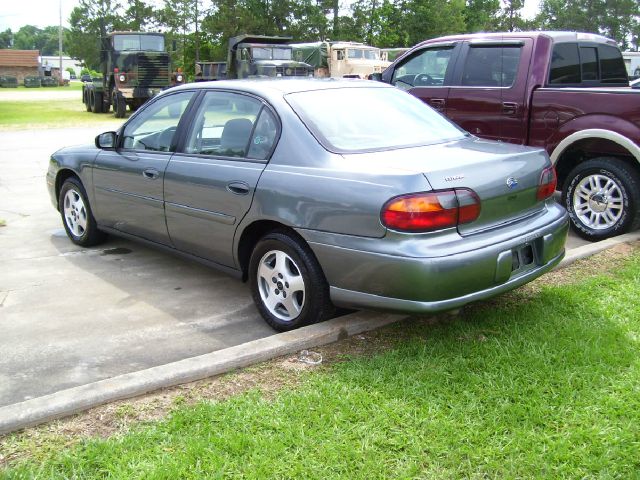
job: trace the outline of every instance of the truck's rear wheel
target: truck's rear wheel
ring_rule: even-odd
[[[593,241],[601,240],[625,233],[640,226],[640,174],[625,162],[617,158],[599,157],[577,165],[568,175],[563,190],[562,200],[569,213],[574,230],[580,237]]]
[[[87,112],[91,112],[91,106],[89,100],[89,91],[83,87],[83,102],[85,105],[86,110]]]
[[[94,91],[92,90],[90,91],[89,91],[87,96],[88,98],[88,111],[94,112],[95,106],[95,102]]]
[[[92,112],[95,113],[103,113],[103,93],[101,92],[93,92],[93,97]]]

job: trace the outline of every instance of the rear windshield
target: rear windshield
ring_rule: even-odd
[[[465,137],[465,132],[410,94],[394,88],[361,87],[363,88],[343,88],[292,93],[285,97],[288,102],[317,139],[329,150],[337,152],[357,152],[372,151],[440,143]]]

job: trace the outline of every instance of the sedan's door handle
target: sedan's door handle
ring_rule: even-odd
[[[514,102],[503,102],[502,105],[502,113],[505,115],[516,115],[518,111],[518,104]]]
[[[439,110],[444,110],[446,104],[446,100],[441,98],[433,98],[429,100],[429,103],[434,109]]]
[[[250,188],[247,183],[238,181],[234,181],[227,184],[227,190],[232,193],[238,195],[245,195],[250,192]]]
[[[142,172],[143,176],[148,179],[156,179],[159,177],[159,173],[157,169],[149,168],[151,169],[147,169]]]

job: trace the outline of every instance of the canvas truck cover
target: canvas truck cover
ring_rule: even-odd
[[[293,58],[297,61],[309,64],[315,68],[329,68],[329,46],[328,42],[314,42],[310,43],[290,44],[293,48]]]

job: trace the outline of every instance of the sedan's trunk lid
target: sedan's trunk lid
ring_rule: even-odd
[[[387,151],[368,154],[372,163],[382,162],[401,170],[418,171],[422,172],[434,190],[465,188],[473,190],[479,197],[481,204],[479,217],[473,222],[459,225],[458,230],[461,235],[467,235],[513,222],[531,215],[543,209],[545,205],[536,198],[542,170],[551,164],[544,150],[471,138],[445,144],[394,150],[393,154]]]

